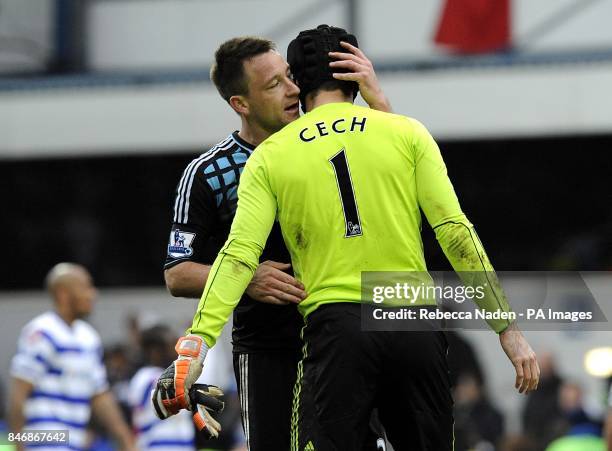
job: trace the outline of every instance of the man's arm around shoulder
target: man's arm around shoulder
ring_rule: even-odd
[[[207,265],[191,261],[184,261],[169,268],[164,271],[164,276],[167,289],[173,297],[200,298],[207,280],[212,265]]]
[[[259,265],[252,280],[247,289],[247,293],[251,298],[264,303],[280,305],[286,305],[290,303],[298,303],[307,297],[303,284],[285,272],[292,266],[288,263],[265,261]],[[189,261],[185,261],[165,270],[164,275],[167,289],[173,297],[200,298],[209,275],[211,266]]]

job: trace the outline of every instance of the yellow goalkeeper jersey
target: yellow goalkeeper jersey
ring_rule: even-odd
[[[421,209],[434,230],[442,248],[456,271],[494,271],[477,236],[461,209],[437,145],[425,127],[414,119],[345,103],[328,103],[314,109],[270,137],[257,147],[245,165],[238,189],[238,206],[228,239],[213,265],[190,331],[203,336],[212,347],[259,264],[259,258],[275,220],[279,221],[285,242],[290,252],[295,275],[305,286],[308,297],[298,305],[300,311],[305,317],[322,304],[342,302],[362,302],[361,275],[363,271],[426,271],[421,234]],[[477,301],[480,307],[490,311],[510,311],[499,283],[492,283],[484,298]],[[506,320],[490,320],[489,325],[498,333],[509,324]]]

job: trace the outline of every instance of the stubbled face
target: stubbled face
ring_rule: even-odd
[[[291,77],[289,66],[282,56],[275,50],[256,56],[244,62],[245,75],[248,82],[248,94],[243,96],[248,106],[247,116],[271,134],[278,131],[291,122],[299,118],[299,89]]]

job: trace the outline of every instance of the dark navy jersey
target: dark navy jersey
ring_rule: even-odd
[[[254,147],[239,137],[238,132],[234,132],[209,150],[190,162],[184,171],[177,187],[173,210],[173,223],[170,234],[165,269],[185,261],[190,261],[211,265],[228,236],[237,205],[237,189],[242,170]],[[299,334],[304,321],[294,305],[283,306],[266,304],[252,299],[245,293],[234,313],[232,337],[235,352],[251,352],[273,350],[299,349],[301,345]],[[291,261],[283,240],[279,225],[276,223],[268,239],[260,261],[271,260],[284,263]]]

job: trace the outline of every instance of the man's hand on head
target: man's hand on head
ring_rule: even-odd
[[[377,79],[372,63],[360,49],[346,42],[341,42],[341,44],[347,51],[346,53],[342,52],[330,52],[329,56],[335,60],[330,63],[331,69],[341,69],[350,71],[346,73],[333,73],[335,79],[347,81],[353,81],[358,83],[361,95],[366,103],[373,109],[386,112],[392,112],[391,106],[388,100],[384,94]]]

